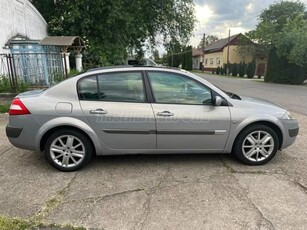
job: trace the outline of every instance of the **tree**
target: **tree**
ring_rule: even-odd
[[[165,45],[166,51],[167,49],[168,62],[168,66],[174,67],[178,68],[181,63],[182,60],[181,59],[182,46],[178,40],[174,38],[171,41]]]
[[[160,57],[159,51],[156,49],[154,50],[152,56],[153,54],[153,59],[156,63],[160,63],[161,62]]]
[[[241,61],[239,65],[239,75],[240,77],[244,77],[245,73],[245,63],[244,63]]]
[[[298,69],[302,68],[302,70],[307,69],[307,34],[306,30],[307,26],[306,17],[306,9],[304,4],[298,1],[293,2],[289,1],[282,1],[272,5],[267,9],[262,12],[259,18],[259,22],[255,30],[249,32],[245,35],[255,43],[254,45],[239,46],[240,53],[244,49],[254,54],[257,59],[257,54],[263,57],[268,57],[275,60],[268,62],[268,69],[275,69],[279,66],[273,67],[269,65],[279,65],[282,63],[293,64]],[[306,78],[296,75],[291,74],[290,71],[286,71],[288,78],[285,74],[280,75],[276,72],[268,72],[269,78],[265,77],[265,80],[271,79],[271,81],[283,83],[288,82],[295,82],[298,84],[302,83]],[[293,66],[289,69],[295,69]],[[272,52],[276,52],[276,54],[272,54]],[[297,78],[295,79],[289,79],[291,78]],[[300,70],[299,72],[304,72]]]
[[[76,1],[58,0],[33,0],[33,3],[42,14],[47,21],[49,34],[62,36],[69,35],[79,35],[87,40],[88,46],[84,54],[86,61],[94,65],[120,64],[125,58],[129,50],[138,56],[144,55],[144,47],[148,44],[153,48],[156,43],[156,39],[157,35],[162,35],[165,43],[169,42],[173,38],[183,44],[187,42],[193,30],[195,22],[193,0],[169,0],[159,1],[137,0],[80,0]]]
[[[233,63],[231,67],[233,68],[231,68],[232,76],[237,77],[238,73],[238,66],[235,62],[234,65]]]
[[[219,38],[217,36],[213,35],[207,35],[205,38],[205,44],[204,42],[204,38],[202,38],[198,46],[198,48],[202,48],[203,46],[207,46],[212,43],[219,40]]]

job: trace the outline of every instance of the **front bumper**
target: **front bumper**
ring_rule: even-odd
[[[282,119],[281,121],[284,128],[283,137],[283,142],[281,148],[282,149],[283,149],[291,145],[295,142],[297,135],[298,137],[299,131],[299,125],[296,119],[292,119],[286,120]]]

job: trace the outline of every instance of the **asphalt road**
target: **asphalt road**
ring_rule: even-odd
[[[263,166],[253,167],[240,164],[230,155],[145,155],[100,157],[92,160],[88,166],[79,172],[67,173],[58,172],[49,165],[41,154],[12,147],[7,140],[4,132],[8,117],[0,114],[0,215],[23,218],[46,223],[69,224],[96,229],[114,230],[129,229],[189,229],[307,229],[307,141],[307,122],[306,109],[302,103],[306,100],[305,87],[272,85],[246,80],[206,77],[219,86],[242,94],[264,98],[269,97],[273,101],[289,107],[300,122],[300,133],[295,144],[277,155],[270,163]],[[300,92],[290,97],[293,92]]]
[[[307,85],[298,86],[294,85],[287,85],[268,83],[264,83],[263,80],[242,78],[224,77],[212,75],[202,74],[196,74],[202,77],[224,90],[240,95],[245,96],[255,97],[268,100],[273,102],[291,111],[307,115]]]

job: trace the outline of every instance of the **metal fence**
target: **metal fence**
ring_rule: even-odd
[[[16,53],[12,54],[0,54],[0,78],[8,80],[10,84],[12,93],[18,91],[18,85],[23,83],[33,87],[44,87],[52,85],[60,79],[66,78],[66,72],[64,62],[64,56],[60,53]]]

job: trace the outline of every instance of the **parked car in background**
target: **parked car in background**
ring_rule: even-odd
[[[128,57],[125,64],[127,65],[138,66],[149,66],[154,67],[159,65],[152,60],[148,58],[137,59],[130,57],[129,59]]]
[[[239,96],[222,90],[200,77],[186,71],[163,68],[126,66],[128,67],[113,67],[90,70],[60,83],[43,91],[32,91],[20,94],[13,100],[9,113],[9,122],[6,128],[6,134],[12,144],[17,147],[44,153],[48,161],[56,168],[63,171],[72,171],[80,169],[91,159],[92,155],[145,154],[229,153],[234,153],[241,162],[251,165],[261,165],[271,160],[279,149],[283,149],[294,143],[299,130],[298,121],[292,117],[288,111],[267,101]]]

